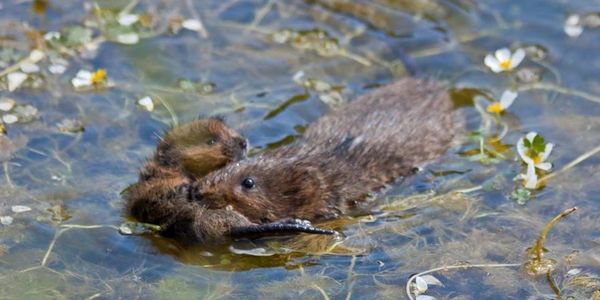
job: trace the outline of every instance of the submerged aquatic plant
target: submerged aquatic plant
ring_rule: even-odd
[[[545,250],[544,245],[545,239],[548,233],[556,223],[566,216],[577,210],[577,207],[572,207],[561,212],[545,225],[538,238],[534,243],[527,251],[530,259],[523,265],[527,273],[534,276],[546,274],[554,270],[555,266],[555,260],[544,258]]]
[[[520,157],[527,165],[527,170],[525,174],[520,174],[519,178],[524,179],[526,188],[531,189],[536,189],[538,186],[538,176],[536,170],[537,169],[548,171],[552,168],[552,164],[546,161],[552,151],[554,145],[551,143],[546,144],[544,138],[537,133],[532,131],[527,134],[526,136],[521,138],[517,143],[517,150]]]

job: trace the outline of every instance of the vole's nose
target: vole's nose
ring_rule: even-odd
[[[247,146],[247,142],[245,138],[244,140],[243,138],[239,141],[239,145],[242,149],[246,150],[248,145]]]

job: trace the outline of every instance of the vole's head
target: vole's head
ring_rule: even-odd
[[[286,218],[299,218],[313,220],[323,216],[326,205],[323,195],[323,182],[320,172],[311,166],[289,160],[273,158],[262,158],[261,156],[231,164],[210,174],[194,183],[195,187],[195,194],[193,200],[210,209],[227,209],[237,211],[255,223],[266,223]]]
[[[157,150],[157,158],[161,164],[171,166],[177,166],[190,176],[195,177],[201,177],[212,171],[222,167],[230,162],[239,160],[245,157],[247,150],[247,140],[230,128],[226,126],[222,119],[214,118],[208,119],[200,119],[174,128],[167,132],[159,144]]]

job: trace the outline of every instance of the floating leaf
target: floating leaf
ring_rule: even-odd
[[[513,199],[519,204],[521,205],[525,205],[531,198],[531,191],[527,189],[523,188],[517,188],[512,192],[511,197]]]

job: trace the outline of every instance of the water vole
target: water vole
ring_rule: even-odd
[[[258,227],[296,218],[316,221],[333,218],[341,214],[346,214],[372,198],[373,193],[400,177],[411,175],[420,167],[444,153],[449,147],[454,135],[452,104],[445,89],[434,81],[405,78],[366,94],[337,111],[321,118],[309,127],[302,138],[293,143],[235,163],[230,164],[195,181],[189,188],[191,200],[199,205],[203,211],[221,211],[243,219],[244,224],[251,223]],[[220,239],[228,230],[211,231],[204,228],[202,239]]]
[[[167,230],[171,223],[175,222],[176,217],[187,209],[187,199],[179,196],[182,195],[181,186],[203,176],[212,171],[224,166],[228,163],[242,159],[247,154],[247,140],[230,128],[220,118],[197,119],[189,123],[173,128],[161,137],[154,155],[147,160],[140,171],[139,181],[126,190],[125,197],[128,213],[140,221],[160,225]]]

